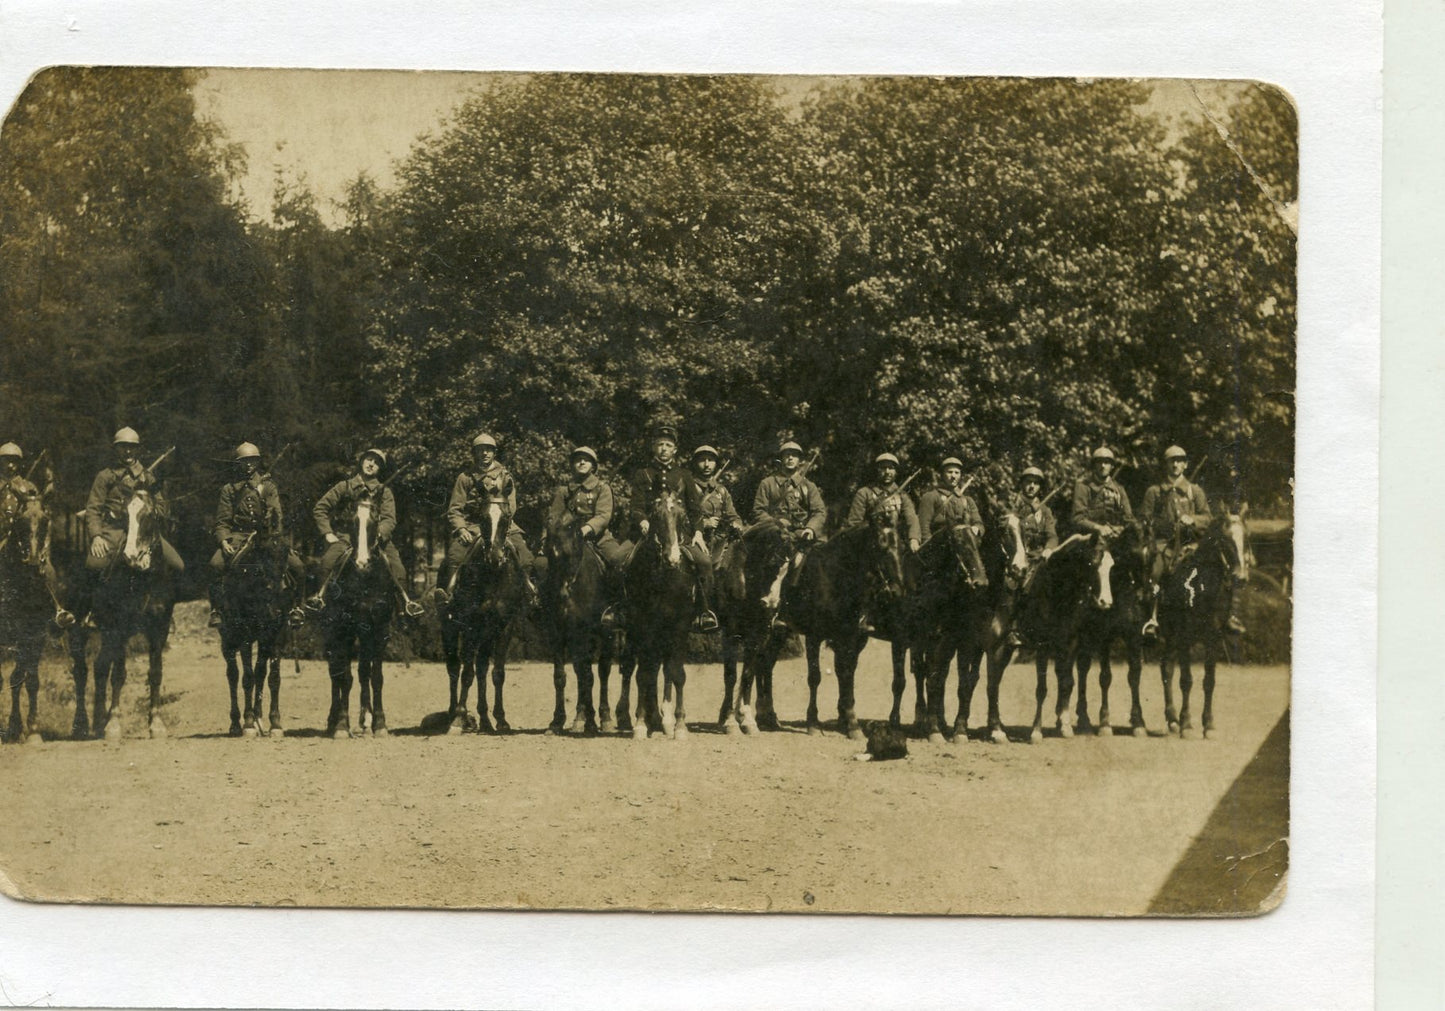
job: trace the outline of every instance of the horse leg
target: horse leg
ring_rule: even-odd
[[[286,735],[282,723],[279,701],[281,676],[280,675],[281,659],[278,653],[276,640],[273,638],[266,651],[266,676],[270,697],[270,703],[268,711],[268,735],[278,739]]]
[[[1109,692],[1112,682],[1112,669],[1108,646],[1107,643],[1100,655],[1099,684],[1101,703],[1097,732],[1098,736],[1112,736],[1113,731],[1109,709]]]
[[[631,711],[633,683],[636,666],[634,656],[627,650],[618,659],[618,670],[620,685],[617,703],[615,709],[615,727],[618,732],[624,734],[635,733],[636,729]]]
[[[88,686],[88,668],[86,660],[86,633],[82,625],[78,622],[67,631],[67,646],[71,661],[71,672],[75,703],[71,734],[72,740],[83,740],[89,737],[91,726],[86,705],[86,694]]]
[[[653,734],[662,732],[660,714],[658,710],[656,681],[658,673],[658,663],[650,656],[640,657],[635,671],[636,687],[638,702],[638,708],[633,734],[634,740],[640,741],[645,740]]]
[[[892,669],[891,687],[893,702],[889,718],[890,727],[901,730],[901,706],[903,693],[907,686],[906,673],[907,647],[898,638],[889,643]]]
[[[566,675],[565,662],[560,654],[553,658],[553,678],[555,699],[554,712],[546,733],[551,734],[561,733],[565,727],[565,701]]]
[[[738,676],[738,646],[735,638],[724,631],[721,643],[724,693],[717,721],[719,729],[729,734],[736,734],[740,732],[740,727],[734,715],[735,698]]]
[[[234,737],[241,736],[242,732],[241,711],[238,698],[238,685],[240,681],[240,672],[238,662],[238,652],[232,644],[223,640],[223,650],[226,667],[226,675],[230,697],[230,723],[229,734]]]
[[[1212,712],[1212,700],[1215,682],[1218,649],[1224,643],[1222,638],[1210,638],[1205,645],[1203,688],[1202,732],[1205,739],[1214,736],[1215,730]]]
[[[496,732],[489,713],[487,695],[487,681],[490,658],[479,640],[468,648],[466,688],[475,680],[477,692],[477,720],[479,731],[490,734]]]
[[[349,697],[353,679],[349,659],[332,662],[330,673],[332,692],[332,702],[331,713],[328,725],[328,733],[334,739],[347,739],[351,737],[349,714]]]
[[[928,649],[916,642],[911,649],[911,665],[915,691],[913,724],[915,732],[926,733],[928,710],[927,684],[932,663]]]
[[[1055,668],[1057,684],[1056,717],[1056,726],[1062,738],[1070,738],[1074,737],[1074,729],[1070,717],[1069,706],[1074,687],[1073,661],[1066,651],[1061,651],[1055,659]]]
[[[1181,739],[1192,739],[1196,736],[1191,707],[1191,692],[1193,684],[1191,660],[1187,649],[1181,649],[1179,656],[1179,677],[1181,704],[1179,722]]]
[[[384,660],[379,643],[370,659],[370,667],[369,671],[372,685],[372,736],[381,737],[390,736],[384,709]]]
[[[958,666],[959,672],[957,694],[958,707],[953,727],[954,740],[968,741],[971,704],[979,679],[985,652],[974,647],[972,657],[966,661],[961,650],[958,656]],[[938,717],[941,727],[944,718],[942,690],[946,683],[947,670],[945,666],[940,684],[940,693]]]
[[[673,689],[673,705],[674,737],[685,738],[689,735],[686,719],[684,696],[686,677],[685,665],[680,655],[675,652],[666,665],[668,683]]]
[[[1039,743],[1043,740],[1042,719],[1043,705],[1047,695],[1047,676],[1049,657],[1048,652],[1039,647],[1035,657],[1036,679],[1036,710],[1030,733],[1030,743]]]
[[[1142,642],[1138,634],[1131,634],[1128,643],[1127,676],[1132,700],[1131,704],[1130,725],[1133,736],[1141,738],[1148,736],[1140,698],[1140,688],[1142,676],[1143,658]]]
[[[449,723],[446,731],[449,736],[463,733],[466,728],[465,705],[459,698],[459,685],[461,673],[459,638],[457,628],[449,620],[443,619],[441,633],[443,649],[448,676],[449,698],[448,711]]]
[[[512,729],[505,715],[503,693],[506,676],[505,642],[496,648],[492,661],[492,682],[494,691],[493,700],[493,715],[495,728],[498,733],[509,733]]]
[[[39,686],[39,665],[43,644],[41,637],[31,641],[25,665],[27,675],[25,681],[27,696],[26,731],[25,743],[38,743],[41,738],[36,726]]]
[[[809,704],[807,712],[807,727],[810,734],[818,734],[822,732],[822,725],[819,716],[817,697],[822,678],[820,653],[821,649],[821,640],[808,635],[805,639],[805,649],[809,695]],[[776,657],[775,651],[769,651],[767,658],[767,673],[770,681]]]
[[[1161,679],[1164,693],[1166,726],[1168,733],[1176,733],[1180,730],[1175,704],[1173,685],[1175,661],[1173,652],[1175,648],[1172,642],[1166,639],[1165,651],[1161,657],[1160,664]]]
[[[1081,731],[1086,731],[1092,727],[1092,721],[1088,713],[1087,694],[1087,677],[1092,665],[1093,643],[1081,643],[1077,652],[1074,666],[1077,673],[1078,696],[1076,704],[1076,726]],[[1102,677],[1103,664],[1101,660],[1101,679]],[[1106,646],[1103,652],[1108,652]]]
[[[616,640],[618,632],[603,632],[597,667],[599,731],[604,734],[612,733],[615,729],[615,716],[611,708],[609,685],[616,656]]]
[[[570,732],[574,734],[596,734],[598,729],[593,701],[593,662],[590,652],[578,654],[574,662],[574,668],[577,680],[578,692],[577,704]]]
[[[23,733],[20,696],[23,677],[21,661],[18,655],[10,678],[11,712],[8,727],[4,737],[4,741],[17,742],[22,739]]]
[[[102,633],[101,640],[93,670],[92,729],[97,738],[105,735],[108,704],[107,694],[111,675],[110,670],[113,663],[110,633]]]
[[[1012,648],[1005,643],[996,651],[990,651],[987,655],[987,679],[988,723],[990,739],[993,743],[1002,744],[1009,742],[1002,723],[999,702],[999,697],[1002,678],[1013,652]]]
[[[850,644],[844,646],[841,654],[835,647],[835,661],[839,693],[838,710],[840,731],[853,740],[862,740],[864,736],[856,714],[855,683],[858,660],[861,649]]]
[[[149,736],[154,739],[167,737],[168,731],[160,715],[162,701],[163,655],[169,632],[170,615],[152,615],[147,623],[148,657],[148,704]]]

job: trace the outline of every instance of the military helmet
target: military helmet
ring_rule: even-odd
[[[587,446],[579,446],[570,453],[569,459],[574,461],[579,457],[583,457],[589,459],[596,467],[599,462],[597,454],[593,449]]]
[[[678,442],[678,432],[676,426],[670,423],[659,423],[653,426],[651,437],[653,442],[664,439],[671,440],[674,444]]]
[[[700,456],[711,456],[715,459],[720,459],[720,455],[716,449],[710,445],[703,444],[695,448],[690,457],[695,460]]]
[[[1183,448],[1177,445],[1172,445],[1164,451],[1163,458],[1165,462],[1175,459],[1188,459],[1188,454]]]
[[[23,453],[20,447],[14,442],[8,442],[0,446],[0,457],[6,457],[23,458]]]
[[[380,466],[385,467],[387,463],[387,457],[384,451],[377,448],[369,448],[361,454],[359,459],[363,459],[368,455],[373,456],[377,459]]]
[[[778,453],[779,457],[788,452],[796,452],[799,456],[803,455],[803,450],[800,444],[795,441],[790,440],[782,443],[779,448]]]
[[[884,452],[875,457],[875,464],[880,464],[889,463],[896,467],[899,465],[899,460],[892,452]]]
[[[483,432],[475,436],[471,444],[473,448],[485,446],[497,449],[498,445],[494,437],[488,433]]]
[[[137,432],[133,428],[127,427],[123,427],[115,433],[113,440],[113,445],[140,445],[140,438]]]
[[[1041,484],[1045,481],[1045,476],[1039,468],[1033,466],[1029,466],[1022,471],[1020,477],[1022,481],[1031,478],[1038,480]]]
[[[258,446],[248,442],[243,442],[235,449],[235,461],[239,461],[247,459],[258,459],[261,455]]]
[[[1092,456],[1092,460],[1105,460],[1116,464],[1117,460],[1113,452],[1106,446],[1101,446],[1093,451]]]
[[[946,468],[950,466],[954,466],[962,470],[964,465],[960,459],[956,457],[951,456],[944,459],[941,464],[941,468]]]

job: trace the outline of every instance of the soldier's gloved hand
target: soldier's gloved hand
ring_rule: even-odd
[[[97,536],[92,539],[89,551],[91,557],[99,558],[105,555],[107,546],[105,541],[101,536]]]
[[[333,544],[339,542],[339,537],[334,533],[327,533],[324,538],[328,544]]]
[[[222,541],[221,547],[224,554],[228,556],[234,555],[238,549],[239,545],[233,540],[228,538]]]
[[[912,554],[917,554],[920,548],[920,542],[916,539],[909,539],[909,549]]]
[[[1180,517],[1180,523],[1186,526],[1193,527],[1195,523],[1195,517],[1191,515],[1187,515]]]
[[[650,521],[645,518],[639,521],[639,528],[642,535],[646,536],[650,529]]]
[[[705,543],[702,531],[695,531],[691,543],[699,548],[705,548]]]
[[[734,520],[730,525],[731,529],[736,533],[741,533],[744,528],[743,523],[739,520]]]
[[[703,526],[704,530],[713,530],[717,528],[719,524],[719,517],[710,516],[703,519]]]
[[[463,545],[471,545],[476,538],[476,534],[468,527],[463,527],[458,530],[457,534],[458,538]]]
[[[581,526],[580,535],[585,539],[592,539],[598,537],[598,530],[593,526],[589,524]]]

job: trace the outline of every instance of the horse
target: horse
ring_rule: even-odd
[[[1159,605],[1159,630],[1161,642],[1161,675],[1165,697],[1165,716],[1169,731],[1188,739],[1195,733],[1189,699],[1193,681],[1190,660],[1192,646],[1198,642],[1204,646],[1204,661],[1202,729],[1206,739],[1215,733],[1212,708],[1216,663],[1227,633],[1226,626],[1234,588],[1247,582],[1251,557],[1246,528],[1241,514],[1221,510],[1217,518],[1205,529],[1193,551],[1185,554],[1165,577],[1161,585]],[[1183,704],[1177,716],[1174,708],[1173,667],[1177,662]]]
[[[1077,730],[1087,730],[1091,726],[1087,702],[1087,679],[1093,657],[1097,657],[1099,664],[1100,709],[1096,733],[1100,736],[1112,736],[1108,699],[1112,678],[1110,650],[1116,640],[1123,643],[1132,700],[1130,722],[1131,732],[1136,737],[1148,736],[1139,695],[1143,656],[1143,624],[1145,613],[1141,596],[1147,586],[1142,539],[1137,525],[1127,523],[1120,534],[1104,553],[1095,572],[1087,603],[1081,610],[1077,635],[1076,664],[1078,690],[1077,711]]]
[[[322,587],[321,625],[331,687],[331,704],[325,733],[338,740],[352,737],[348,704],[353,681],[351,662],[356,660],[356,677],[360,684],[359,733],[388,736],[383,700],[383,652],[389,639],[397,589],[385,557],[377,548],[371,499],[363,498],[357,504],[356,528],[351,544],[333,571],[327,586]]]
[[[164,500],[145,489],[137,489],[126,504],[127,528],[124,544],[114,552],[93,585],[90,611],[100,632],[100,648],[94,663],[93,728],[110,741],[123,737],[118,705],[126,677],[126,649],[129,638],[138,632],[146,637],[148,652],[148,707],[149,735],[153,738],[165,737],[168,731],[161,717],[162,658],[169,635],[175,599],[172,580],[162,555],[161,536],[167,516]],[[84,667],[76,669],[78,705],[84,690]],[[111,694],[107,705],[107,685]]]
[[[788,625],[805,635],[810,696],[808,716],[810,730],[817,726],[817,689],[821,679],[818,663],[818,645],[825,642],[833,649],[838,688],[838,729],[851,739],[862,740],[864,736],[856,714],[855,681],[858,659],[870,636],[859,624],[870,594],[876,615],[888,614],[905,592],[904,571],[897,527],[897,504],[886,505],[891,496],[870,509],[867,522],[845,530],[811,550],[779,615]]]
[[[548,529],[545,541],[546,572],[541,589],[544,616],[543,626],[553,654],[554,712],[546,733],[558,735],[567,731],[565,695],[567,661],[571,661],[577,685],[577,706],[570,732],[578,735],[613,731],[613,715],[608,706],[607,682],[616,648],[616,634],[604,628],[601,618],[608,601],[606,562],[582,534],[582,521],[575,520],[567,525]],[[592,694],[594,656],[600,656],[600,707],[594,706]],[[621,704],[616,714],[619,727],[630,729],[630,716]]]
[[[991,583],[973,531],[967,524],[953,524],[930,538],[918,552],[921,572],[917,607],[920,617],[920,639],[926,643],[927,680],[921,730],[935,743],[942,743],[945,723],[944,690],[949,664],[956,654],[959,660],[958,711],[953,733],[967,737],[967,714],[978,676],[975,655],[983,653],[982,643],[990,615],[985,594]],[[997,716],[997,684],[991,676],[989,693],[991,725]]]
[[[490,503],[482,519],[481,531],[456,571],[449,600],[441,610],[441,636],[449,680],[449,734],[472,730],[505,733],[512,730],[504,711],[503,690],[506,674],[505,659],[514,621],[526,608],[526,583],[518,558],[506,543],[512,517],[500,503]],[[467,711],[469,691],[475,679],[479,702],[475,719]],[[489,665],[494,687],[493,710],[488,716],[486,680]]]
[[[7,487],[0,494],[0,515],[10,520],[0,534],[0,645],[14,645],[17,657],[10,681],[11,713],[5,740],[31,743],[40,741],[36,720],[40,657],[48,631],[66,614],[46,582],[50,548],[50,519],[39,497],[19,498]],[[22,708],[20,694],[23,685],[27,695],[27,705]]]
[[[251,532],[228,561],[220,579],[221,624],[219,632],[230,696],[230,735],[253,737],[260,735],[284,736],[279,708],[281,641],[286,632],[295,588],[288,589],[284,581],[289,546],[283,539],[264,531]],[[262,725],[262,701],[269,683],[270,705],[266,726]],[[238,680],[244,696],[244,713],[237,699]]]
[[[634,739],[644,740],[651,734],[661,732],[671,739],[688,735],[684,699],[686,650],[694,611],[693,598],[695,575],[679,534],[687,514],[679,496],[658,479],[650,490],[648,533],[635,546],[625,574],[626,597],[629,603],[628,642],[634,656],[641,718],[633,728]],[[659,704],[657,682],[660,670],[667,681],[667,708]],[[624,676],[618,710],[625,711],[628,705],[628,679]]]
[[[1049,557],[1039,564],[1024,595],[1019,622],[1022,632],[1033,648],[1036,676],[1036,708],[1029,736],[1030,744],[1043,740],[1042,713],[1047,691],[1047,672],[1050,658],[1054,664],[1057,692],[1055,712],[1057,730],[1063,738],[1073,737],[1073,727],[1067,710],[1074,686],[1073,664],[1078,628],[1091,586],[1098,586],[1099,573],[1112,565],[1112,557],[1103,543],[1090,535],[1076,534],[1066,539]]]

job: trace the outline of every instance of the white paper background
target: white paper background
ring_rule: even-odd
[[[0,901],[0,999],[72,1005],[407,1006],[910,1006],[1224,1007],[1364,1007],[1370,1000],[1373,925],[1376,485],[1378,398],[1381,36],[1378,7],[1364,0],[1316,0],[1312,3],[1067,0],[1027,3],[758,3],[332,4],[314,9],[255,0],[215,4],[21,1],[0,6],[0,103],[8,106],[33,70],[55,63],[839,73],[860,72],[1259,78],[1283,85],[1300,105],[1302,167],[1291,869],[1288,899],[1272,915],[1248,921],[1115,921],[733,916],[497,914],[55,908]]]

